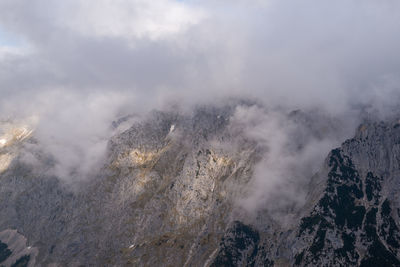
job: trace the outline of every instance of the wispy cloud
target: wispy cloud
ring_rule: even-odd
[[[81,168],[80,163],[90,161],[104,150],[104,146],[95,151],[89,151],[88,147],[93,145],[91,136],[100,136],[103,141],[110,135],[105,125],[118,114],[146,111],[172,101],[187,105],[223,100],[227,97],[245,97],[256,98],[267,106],[284,106],[288,109],[322,109],[331,114],[340,114],[362,104],[383,112],[397,103],[399,93],[400,55],[397,50],[400,45],[400,2],[394,0],[372,1],[324,1],[309,0],[298,2],[284,0],[256,1],[182,1],[168,0],[146,1],[142,0],[58,1],[1,0],[0,5],[0,28],[11,36],[18,36],[29,49],[27,53],[17,53],[9,48],[10,38],[2,38],[8,49],[0,48],[0,113],[6,117],[24,117],[36,114],[40,119],[37,130],[40,141],[47,145],[47,149],[55,154],[63,147],[72,150],[64,155],[72,161],[59,159],[68,169]]]

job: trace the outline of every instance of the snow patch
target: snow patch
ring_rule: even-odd
[[[4,146],[7,142],[8,141],[4,138],[3,138],[1,139],[0,140],[0,147]]]

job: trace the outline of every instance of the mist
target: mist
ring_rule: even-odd
[[[399,98],[400,56],[398,49],[400,45],[400,2],[395,0],[371,1],[324,1],[308,0],[299,2],[283,0],[257,1],[231,1],[117,0],[85,1],[81,0],[59,1],[0,0],[0,118],[29,121],[37,139],[44,149],[56,159],[54,174],[69,182],[85,179],[91,171],[99,165],[105,155],[107,142],[114,132],[110,126],[112,121],[127,114],[144,114],[154,109],[163,109],[177,102],[185,110],[198,105],[223,103],[230,98],[255,99],[271,109],[317,111],[339,120],[346,131],[324,138],[307,140],[305,148],[296,154],[289,153],[290,141],[295,127],[278,113],[267,113],[256,108],[244,111],[239,108],[232,119],[241,121],[246,135],[257,140],[270,150],[256,168],[253,184],[261,190],[255,192],[252,198],[243,201],[242,205],[250,209],[268,201],[265,197],[276,190],[285,195],[295,195],[297,183],[291,183],[283,177],[298,181],[305,181],[286,172],[309,165],[326,155],[330,149],[352,133],[347,126],[359,122],[360,108],[377,116],[386,116],[396,112]],[[271,159],[274,154],[280,157]]]

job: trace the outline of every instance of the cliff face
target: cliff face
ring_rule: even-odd
[[[233,200],[250,177],[252,167],[257,160],[257,150],[254,144],[231,134],[228,126],[234,108],[203,108],[186,117],[173,113],[154,112],[146,119],[110,139],[107,162],[92,178],[81,184],[79,189],[72,188],[50,174],[51,166],[55,164],[49,156],[39,151],[32,154],[41,164],[39,168],[22,159],[22,152],[37,143],[33,138],[8,145],[6,153],[12,149],[15,156],[1,175],[0,184],[0,229],[15,229],[27,238],[29,245],[38,247],[39,253],[35,259],[38,264],[83,265],[137,265],[157,266],[198,265],[211,260],[230,220]]]
[[[399,182],[398,176],[399,168],[399,156],[398,143],[400,139],[400,130],[397,122],[372,122],[361,125],[358,129],[354,138],[348,140],[339,148],[332,150],[326,160],[325,165],[318,178],[310,188],[308,205],[312,207],[309,212],[305,209],[299,223],[287,231],[276,232],[280,236],[277,241],[268,236],[263,240],[258,241],[258,235],[264,234],[255,229],[247,236],[258,242],[256,261],[253,256],[235,265],[272,266],[400,266],[400,259],[399,202],[398,198]],[[222,242],[220,253],[215,262],[224,266],[232,266],[226,258],[224,264],[220,264],[222,256],[228,254],[236,255],[243,249],[238,245],[225,246],[226,242]],[[243,233],[237,233],[232,239],[239,239]]]
[[[398,143],[400,136],[398,122],[371,122],[360,125],[354,138],[346,141],[341,148],[333,150],[328,157],[329,172],[325,190],[317,205],[308,217],[303,218],[299,231],[299,238],[307,237],[311,245],[296,255],[296,260],[299,265],[316,264],[327,264],[341,266],[348,264],[363,266],[400,266],[399,255],[400,242],[398,189],[399,157]]]
[[[18,251],[11,249],[14,243],[0,235],[1,256],[8,257],[0,263],[12,266],[11,253],[27,257],[30,265],[77,266],[81,265],[96,266],[280,266],[346,266],[350,265],[371,266],[396,266],[400,264],[399,203],[397,199],[398,189],[400,127],[397,122],[376,123],[370,122],[360,126],[354,138],[347,141],[339,148],[332,150],[318,173],[314,175],[307,189],[307,201],[299,208],[289,209],[291,221],[283,225],[266,210],[261,209],[253,219],[237,207],[237,200],[248,194],[248,185],[254,174],[255,167],[261,160],[266,148],[232,125],[231,119],[235,112],[235,105],[221,108],[209,107],[196,109],[190,116],[172,112],[154,112],[127,130],[114,136],[109,143],[107,160],[103,167],[77,189],[63,183],[49,171],[54,163],[51,157],[40,151],[33,153],[40,167],[25,160],[22,155],[36,143],[33,137],[16,139],[7,146],[1,147],[0,155],[14,155],[0,175],[0,231],[18,230],[18,235],[27,240]],[[309,135],[319,138],[333,131],[331,122],[295,112],[286,117],[306,130],[296,141],[295,149],[300,149]]]

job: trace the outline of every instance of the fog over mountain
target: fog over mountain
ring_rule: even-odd
[[[398,1],[323,1],[310,1],[295,3],[291,1],[125,1],[43,1],[1,0],[0,5],[0,26],[2,37],[0,63],[1,114],[3,118],[24,119],[35,116],[35,130],[51,152],[63,151],[67,159],[59,160],[71,167],[83,163],[92,164],[94,154],[98,155],[104,148],[104,139],[110,136],[109,123],[118,116],[134,113],[140,113],[178,103],[185,108],[198,104],[223,103],[228,97],[257,99],[269,107],[279,106],[288,109],[322,109],[334,115],[353,116],[348,114],[363,105],[372,110],[388,111],[398,98],[400,23],[398,16],[399,5]]]
[[[400,2],[396,0],[339,0],[335,1],[319,0],[292,1],[282,0],[227,1],[197,0],[88,0],[0,0],[0,150],[31,137],[35,140],[7,153],[14,155],[21,149],[18,160],[30,166],[41,175],[55,177],[72,192],[78,191],[82,183],[89,183],[102,175],[107,164],[121,168],[121,156],[126,147],[139,150],[155,140],[179,140],[176,150],[193,146],[191,153],[199,147],[212,151],[207,156],[214,155],[211,146],[225,155],[246,155],[228,168],[239,168],[247,183],[232,195],[232,213],[259,223],[258,212],[265,211],[282,225],[290,225],[295,212],[308,205],[309,189],[330,151],[354,135],[359,124],[374,121],[395,121],[400,113],[398,106],[400,99]],[[150,147],[151,156],[137,156],[148,164],[168,147]],[[10,159],[0,153],[0,174],[12,165]],[[245,171],[240,164],[247,164],[251,170]],[[221,168],[219,175],[229,171]],[[148,126],[158,122],[160,126]]]

